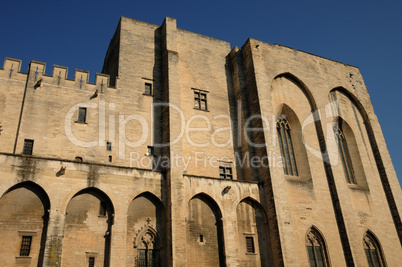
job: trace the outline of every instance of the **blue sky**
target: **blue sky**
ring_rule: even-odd
[[[400,136],[402,132],[402,120],[398,116],[402,111],[402,105],[399,101],[402,97],[402,92],[398,77],[402,74],[402,1],[363,1],[345,0],[331,1],[324,0],[318,1],[255,1],[225,1],[221,0],[209,1],[96,1],[92,0],[70,1],[0,1],[0,62],[7,56],[23,60],[22,71],[26,71],[30,61],[35,60],[47,63],[47,74],[51,74],[53,64],[69,67],[69,78],[73,77],[75,68],[90,71],[90,81],[94,80],[95,73],[101,71],[106,50],[117,25],[120,15],[160,25],[165,16],[176,18],[179,28],[231,42],[232,46],[242,46],[249,37],[272,44],[277,43],[358,67],[363,75],[376,114],[379,120],[398,176],[402,180],[402,142]]]

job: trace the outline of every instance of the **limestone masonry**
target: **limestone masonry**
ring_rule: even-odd
[[[76,69],[72,80],[67,78],[68,68],[54,65],[51,75],[45,74],[46,63],[31,61],[27,73],[20,72],[21,60],[6,58],[0,76],[0,266],[204,266],[401,266],[402,256],[402,193],[381,130],[362,77],[358,68],[279,45],[248,39],[241,49],[226,42],[176,28],[176,19],[166,17],[161,26],[122,17],[106,53],[102,74],[95,74],[95,83],[89,83],[89,72]]]

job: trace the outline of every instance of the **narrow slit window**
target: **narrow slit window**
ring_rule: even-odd
[[[112,162],[112,156],[109,155],[108,158],[108,162]]]
[[[106,149],[107,151],[111,151],[112,149],[112,143],[111,142],[107,142],[106,145]]]
[[[87,109],[88,108],[83,107],[79,107],[78,121],[76,122],[82,123],[86,123]]]
[[[95,265],[95,257],[89,257],[88,262],[88,267],[94,267]]]
[[[291,176],[298,176],[298,172],[294,150],[291,135],[291,130],[290,126],[288,122],[284,116],[280,116],[277,121],[277,127],[278,141],[281,153],[282,160],[284,173]]]
[[[20,256],[28,256],[30,255],[30,251],[32,240],[32,236],[22,236],[22,240],[20,250]]]
[[[107,208],[107,206],[105,202],[103,201],[101,201],[100,204],[99,212],[99,216],[106,216]]]
[[[26,155],[32,155],[33,149],[34,140],[26,139],[24,141],[23,154]]]
[[[247,236],[246,239],[246,249],[247,253],[255,253],[254,240],[254,238],[250,236]]]

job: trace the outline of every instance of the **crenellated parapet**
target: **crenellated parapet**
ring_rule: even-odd
[[[0,77],[16,79],[26,79],[26,75],[25,73],[21,73],[21,67],[22,61],[18,59],[15,59],[6,57],[4,61],[3,69],[0,69]]]
[[[18,59],[15,59],[6,57],[4,62],[4,66],[3,69],[6,70],[10,71],[10,76],[12,76],[13,72],[16,73],[20,72],[21,66],[22,61]]]
[[[21,72],[21,68],[22,60],[5,57],[4,64],[2,70],[0,67],[0,77],[12,79],[26,80],[28,75],[28,83],[34,83],[34,86],[39,87],[54,86],[69,87],[73,87],[81,89],[96,90],[99,92],[104,93],[109,89],[116,89],[116,87],[110,87],[110,79],[109,75],[100,73],[95,73],[95,83],[89,83],[89,71],[77,69],[75,68],[74,79],[68,79],[68,67],[56,65],[53,66],[52,74],[48,76],[45,72],[46,68],[46,63],[37,61],[31,61],[28,69],[28,73]]]

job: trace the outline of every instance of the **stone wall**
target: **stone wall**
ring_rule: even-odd
[[[378,239],[386,265],[398,266],[401,249],[402,227],[399,215],[402,208],[402,197],[399,184],[380,128],[359,70],[354,67],[289,48],[249,39],[241,48],[230,48],[230,43],[179,29],[174,18],[166,18],[160,26],[122,17],[107,52],[102,74],[95,74],[95,83],[89,83],[89,71],[75,70],[74,79],[68,79],[68,68],[54,65],[51,76],[45,73],[46,63],[31,61],[27,73],[20,72],[21,60],[6,58],[0,73],[0,120],[3,130],[0,136],[0,230],[2,238],[0,261],[11,266],[87,266],[93,259],[95,266],[136,266],[153,263],[165,266],[309,266],[308,241],[310,230],[317,235],[330,266],[367,266],[363,238],[368,231]],[[285,117],[289,124],[297,174],[285,176],[276,121]],[[333,128],[341,128],[345,136],[356,183],[347,182]],[[32,237],[29,257],[20,253],[23,237]],[[32,156],[24,148],[26,140],[33,140]],[[80,108],[86,108],[86,118],[79,117]]]

